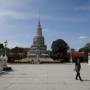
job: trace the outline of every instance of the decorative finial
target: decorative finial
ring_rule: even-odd
[[[40,11],[38,11],[38,28],[41,28],[40,17]]]

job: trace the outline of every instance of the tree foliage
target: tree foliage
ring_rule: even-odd
[[[84,62],[88,61],[88,53],[90,53],[90,43],[87,43],[85,46],[79,49],[79,52],[84,52],[85,54],[84,58],[83,56],[83,61],[86,61]]]
[[[70,49],[71,52],[75,52],[75,49],[73,48]]]
[[[58,39],[54,41],[53,42],[51,47],[52,51],[52,57],[54,58],[55,57],[57,59],[67,59],[64,57],[67,57],[67,51],[69,48],[68,44],[63,40],[62,39]]]
[[[55,53],[63,53],[67,52],[67,51],[69,48],[68,44],[63,40],[62,39],[58,39],[54,41],[53,42],[51,48],[52,48],[52,52]]]
[[[0,55],[3,54],[4,54],[4,45],[2,44],[0,44]]]
[[[11,51],[11,52],[16,53],[18,53],[25,52],[24,48],[18,47],[14,47],[16,48],[12,48]]]
[[[19,47],[15,47],[11,49],[7,49],[7,53],[9,60],[8,58],[8,62],[14,62],[17,58],[17,60],[22,59],[27,57],[27,52],[25,48]]]
[[[0,44],[0,49],[4,49],[4,48],[3,44]]]
[[[90,43],[87,43],[84,47],[79,49],[79,51],[83,51],[87,53],[90,53]]]

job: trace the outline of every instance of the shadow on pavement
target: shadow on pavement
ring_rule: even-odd
[[[13,69],[6,71],[2,71],[0,74],[0,76],[9,74],[9,72],[14,72],[14,70]]]
[[[7,75],[9,73],[5,71],[2,71],[0,74],[0,76],[5,75]]]
[[[84,80],[82,81],[90,81],[90,80],[86,79]]]

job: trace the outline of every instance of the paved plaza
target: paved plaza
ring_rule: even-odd
[[[2,74],[0,74],[0,90],[90,90],[90,66],[86,64],[82,64],[82,67],[81,74],[84,80],[83,82],[79,81],[80,80],[75,80],[74,64],[37,64],[39,65],[31,64],[15,64],[13,65],[8,65],[11,66],[13,69],[13,71],[9,72],[5,72]]]

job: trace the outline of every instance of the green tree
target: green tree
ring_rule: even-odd
[[[10,52],[6,54],[8,55],[8,62],[12,63],[13,62],[16,60],[17,60],[27,57],[27,52],[26,48],[19,47],[15,47],[11,49],[7,49],[7,52]]]
[[[3,44],[0,44],[0,49],[3,49],[4,48]]]
[[[6,48],[6,52],[9,53],[11,52],[11,49],[10,48]]]
[[[57,56],[56,59],[64,59],[64,60],[68,58],[66,58],[67,56],[67,51],[69,48],[68,44],[62,39],[58,39],[54,41],[53,42],[51,47],[52,51],[52,57],[55,56]],[[55,59],[55,58],[54,57],[54,59]]]
[[[70,49],[71,52],[75,52],[75,49],[73,48]]]
[[[11,51],[11,52],[16,53],[20,53],[24,52],[24,48],[18,47],[14,47],[16,48],[12,48]]]
[[[3,44],[0,44],[0,55],[3,54],[4,54],[4,48]]]
[[[90,53],[90,43],[87,43],[84,47],[79,49],[79,51],[83,51],[87,53]]]
[[[83,57],[83,61],[88,61],[88,53],[90,53],[90,43],[87,43],[85,46],[79,49],[79,52],[85,52],[85,56]]]

